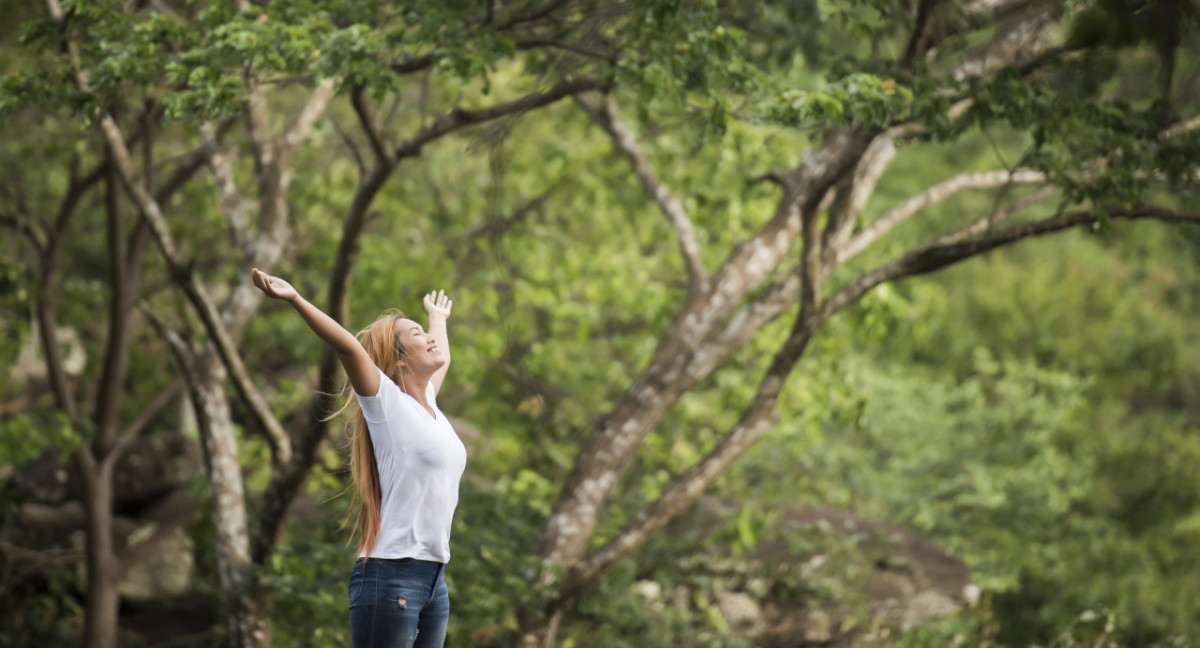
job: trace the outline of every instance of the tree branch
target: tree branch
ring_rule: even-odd
[[[801,297],[801,283],[799,269],[792,269],[779,275],[758,298],[752,301],[732,316],[721,331],[701,342],[704,352],[690,355],[680,372],[686,381],[682,384],[689,389],[725,362],[730,355],[754,337],[762,328],[799,302]]]
[[[862,211],[873,194],[879,180],[896,155],[896,149],[890,135],[882,133],[870,145],[859,162],[853,175],[846,177],[835,186],[833,199],[828,211],[828,219],[823,236],[824,252],[829,253],[845,243],[857,223]]]
[[[1175,124],[1163,130],[1158,137],[1159,140],[1167,140],[1200,128],[1200,116],[1196,116]]]
[[[1039,7],[1034,12],[1010,25],[988,43],[967,54],[951,74],[951,78],[960,82],[968,78],[988,76],[1005,67],[1016,67],[1027,73],[1057,54],[1058,50],[1049,48],[1057,32],[1060,20],[1050,9]]]
[[[910,69],[923,49],[922,45],[925,38],[929,22],[938,0],[918,0],[916,15],[914,21],[914,26],[907,45],[899,63],[900,69]]]
[[[752,238],[737,247],[712,279],[712,288],[703,298],[688,302],[677,314],[648,365],[608,412],[596,420],[593,433],[565,484],[542,535],[537,554],[548,563],[569,567],[583,552],[598,515],[621,474],[648,433],[695,378],[694,374],[681,372],[693,361],[702,366],[706,360],[695,358],[712,352],[704,345],[716,323],[722,320],[773,271],[801,233],[801,214],[813,214],[824,195],[856,163],[878,132],[874,129],[836,130],[819,146],[806,152],[800,164],[790,172],[772,219]],[[819,244],[818,236],[806,239]],[[820,280],[809,275],[805,280]]]
[[[1040,236],[1095,222],[1095,215],[1090,211],[1079,211],[1013,227],[986,237],[968,240],[952,240],[944,243],[934,242],[917,247],[903,256],[864,274],[832,295],[826,302],[823,309],[823,317],[829,317],[855,303],[869,291],[880,284],[902,278],[931,272],[994,249],[1029,238]],[[1153,206],[1109,212],[1109,218],[1127,220],[1151,219],[1172,222],[1200,223],[1200,212],[1177,211]]]
[[[576,103],[599,125],[610,135],[616,147],[629,161],[636,175],[676,233],[678,243],[689,277],[689,292],[693,298],[708,291],[710,286],[708,273],[703,261],[701,248],[693,225],[682,203],[659,178],[633,132],[620,119],[615,101],[606,95],[603,107],[584,95],[580,94],[575,96]]]
[[[307,137],[319,119],[324,113],[334,94],[335,83],[333,79],[326,79],[321,81],[313,91],[291,125],[285,132],[280,150],[280,154],[283,159],[280,165],[285,167],[292,154]]]
[[[336,117],[331,116],[330,120],[335,131],[343,141],[350,153],[356,163],[360,175],[364,175],[367,172],[365,163],[359,150],[359,147],[341,125]]]
[[[732,463],[759,440],[774,425],[776,416],[775,406],[788,377],[821,324],[871,288],[860,291],[841,291],[817,311],[801,310],[789,338],[777,354],[762,381],[754,400],[743,413],[740,421],[704,459],[678,479],[654,502],[640,512],[619,532],[601,548],[571,568],[547,606],[552,611],[646,542],[654,533],[696,500]],[[1005,244],[1091,222],[1095,219],[1090,212],[1079,212],[1011,229],[999,235],[980,240],[931,247],[913,252],[885,268],[887,277],[871,283],[871,287],[890,279],[932,271]],[[1150,207],[1111,214],[1113,218],[1144,219],[1200,223],[1200,212],[1181,212]]]
[[[204,148],[209,150],[208,166],[216,181],[221,198],[219,203],[221,210],[225,215],[234,244],[244,252],[249,250],[250,244],[247,228],[247,201],[242,197],[233,174],[231,156],[222,151],[218,144],[215,129],[211,123],[206,123],[201,126],[200,132],[204,142]]]
[[[1045,174],[1034,171],[999,171],[965,173],[938,184],[902,202],[883,214],[844,245],[831,251],[830,262],[835,267],[856,256],[894,228],[922,210],[943,201],[964,190],[992,188],[1016,184],[1033,184],[1046,182]]]
[[[612,64],[616,64],[618,57],[616,53],[611,51],[595,49],[586,45],[552,38],[528,38],[516,42],[515,46],[518,51],[534,49],[544,47],[559,49],[580,55],[585,57],[597,59]]]
[[[675,355],[683,348],[693,348],[708,336],[717,322],[729,314],[750,290],[766,278],[802,233],[802,212],[813,212],[827,193],[860,159],[878,132],[873,130],[842,130],[834,133],[820,146],[805,152],[801,163],[784,177],[783,190],[772,217],[753,237],[737,246],[713,276],[711,295],[707,301],[683,308],[674,325],[684,330],[677,336],[674,329],[667,335],[676,342],[659,350],[662,355]]]
[[[579,93],[607,88],[612,82],[608,79],[586,78],[570,78],[544,92],[535,92],[512,101],[477,110],[465,110],[456,108],[394,147],[394,157],[398,160],[419,154],[424,145],[453,131],[469,126],[535,109]]]
[[[0,214],[0,226],[13,228],[22,235],[24,235],[36,252],[39,258],[44,257],[46,253],[46,246],[44,242],[38,238],[39,235],[37,229],[30,223],[28,218],[23,218],[15,214]]]
[[[183,391],[184,385],[183,379],[177,377],[163,390],[156,395],[121,432],[116,443],[113,447],[110,454],[120,456],[165,407],[177,399]],[[141,312],[146,313],[145,308]]]
[[[47,375],[58,406],[67,416],[77,431],[81,429],[77,403],[73,394],[63,366],[62,352],[57,337],[56,310],[52,301],[58,293],[56,286],[60,258],[69,222],[85,192],[105,175],[106,165],[100,165],[97,170],[82,179],[73,176],[53,227],[48,234],[42,262],[42,276],[40,284],[40,296],[35,305],[35,315],[47,369]]]
[[[103,363],[96,402],[95,419],[97,431],[96,443],[100,454],[105,455],[110,447],[117,422],[118,410],[128,356],[129,309],[132,304],[131,288],[125,263],[126,253],[125,248],[124,220],[120,202],[121,182],[117,170],[109,163],[105,201],[107,242],[110,261],[109,275],[110,293],[109,316]]]
[[[788,338],[780,348],[763,378],[753,401],[743,412],[738,424],[699,462],[669,486],[661,496],[631,519],[628,524],[601,548],[571,568],[549,605],[552,609],[592,582],[647,541],[654,533],[696,500],[730,465],[773,427],[778,417],[776,404],[786,382],[821,323],[816,313],[802,307]]]
[[[365,87],[357,84],[351,91],[350,95],[351,103],[376,157],[380,164],[392,165],[396,163],[393,149],[388,144],[386,135],[365,92]]]

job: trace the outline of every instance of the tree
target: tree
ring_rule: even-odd
[[[1006,245],[1080,226],[1103,228],[1120,219],[1196,222],[1166,189],[1192,179],[1195,142],[1190,89],[1174,86],[1182,39],[1133,50],[1139,63],[1161,64],[1160,84],[1100,94],[1102,82],[1116,73],[1104,47],[1135,47],[1148,36],[1056,41],[1070,21],[1077,36],[1084,21],[1059,3],[863,3],[844,10],[764,3],[722,9],[709,2],[458,4],[399,8],[291,3],[172,10],[162,2],[142,7],[132,24],[116,4],[62,7],[49,0],[49,19],[30,21],[31,71],[7,77],[0,107],[25,115],[42,105],[69,107],[97,129],[88,157],[104,169],[73,183],[68,198],[105,179],[112,237],[104,256],[112,269],[111,363],[101,383],[116,398],[142,263],[117,261],[153,238],[171,288],[168,294],[142,293],[142,315],[172,348],[199,420],[212,490],[230,645],[267,645],[268,593],[250,569],[268,560],[289,505],[312,466],[339,381],[333,357],[325,353],[316,383],[318,395],[292,413],[286,430],[255,384],[237,347],[258,300],[240,272],[249,265],[271,266],[285,255],[291,213],[287,197],[298,147],[341,95],[357,121],[353,134],[333,120],[359,175],[344,215],[327,291],[327,311],[345,323],[351,271],[375,201],[404,160],[421,155],[434,141],[465,128],[524,114],[568,98],[605,134],[673,233],[686,282],[642,369],[620,387],[616,401],[595,415],[541,535],[537,599],[525,602],[516,644],[550,646],[564,606],[681,512],[773,426],[789,377],[824,324],[882,284],[933,271]],[[746,408],[707,453],[589,554],[602,515],[646,439],[687,393],[711,377],[772,322],[794,310],[793,321]],[[778,190],[771,207],[741,242],[711,232],[721,221],[698,211],[700,186],[673,187],[659,164],[682,152],[672,144],[638,135],[674,122],[692,128],[695,147],[718,147],[724,129],[756,128],[806,151],[785,170],[747,169],[738,192]],[[103,515],[110,497],[103,488],[122,447],[78,421],[55,340],[53,290],[35,298],[57,405],[85,441],[78,454],[99,464],[91,501],[88,645],[111,645],[115,631],[114,575]],[[998,155],[1016,152],[1018,163],[948,178],[866,219],[875,186],[905,146],[960,144],[999,134]],[[227,382],[235,386],[248,426],[270,439],[274,464],[256,521],[246,515]],[[923,209],[966,191],[992,191],[994,206],[959,223],[918,222]],[[198,208],[222,217],[193,224],[168,199],[207,165],[221,201],[197,200]],[[153,184],[156,161],[185,141],[192,145],[164,186]],[[237,253],[190,259],[178,231],[201,245],[230,240]],[[245,117],[246,162],[231,143],[239,113]],[[32,232],[35,212],[18,204],[11,224]],[[917,244],[896,235],[903,224],[922,226],[930,236]],[[38,277],[51,290],[58,261],[49,253]],[[38,243],[52,251],[70,223],[65,219]],[[121,204],[134,206],[140,218],[131,235],[120,217]],[[1119,9],[1096,7],[1087,20],[1120,21]],[[427,92],[405,84],[415,74],[437,80]],[[896,241],[890,255],[869,259],[888,240]],[[248,184],[256,188],[257,206],[240,195]],[[413,110],[377,109],[388,98]],[[166,316],[185,297],[191,311]],[[159,125],[163,116],[179,120],[176,130]],[[188,339],[186,323],[197,321],[201,330]],[[302,169],[316,182],[321,164]],[[507,99],[483,99],[500,86]],[[797,42],[806,61],[794,65]]]
[[[103,165],[80,179],[72,159],[70,182],[55,224],[42,226],[40,215],[19,201],[10,219],[42,253],[41,292],[36,299],[41,343],[57,403],[83,441],[76,456],[86,484],[89,590],[84,645],[113,645],[116,639],[117,583],[123,570],[153,543],[121,553],[112,547],[112,468],[161,408],[178,395],[179,383],[166,390],[117,438],[117,415],[128,358],[131,315],[137,303],[146,240],[153,237],[173,286],[189,301],[207,336],[201,342],[189,341],[187,331],[163,320],[147,302],[140,313],[168,342],[186,382],[201,433],[213,503],[221,581],[230,645],[270,645],[267,591],[254,581],[253,566],[268,560],[280,521],[313,461],[337,381],[332,356],[323,360],[318,392],[298,435],[288,435],[247,372],[236,345],[261,296],[242,277],[244,268],[273,265],[282,255],[290,227],[288,192],[293,157],[333,98],[336,78],[348,91],[377,160],[363,175],[348,212],[331,284],[329,311],[344,320],[350,266],[374,196],[400,162],[419,153],[426,144],[464,127],[538,108],[574,93],[602,86],[596,79],[566,80],[556,86],[476,110],[453,108],[398,143],[390,143],[369,102],[362,72],[355,70],[373,53],[361,50],[363,29],[351,6],[304,21],[314,7],[282,6],[265,14],[246,1],[234,9],[216,7],[184,15],[163,4],[146,8],[131,25],[117,4],[65,8],[54,0],[47,3],[49,20],[30,20],[29,36],[62,51],[39,62],[62,71],[64,84],[51,85],[35,73],[9,77],[9,105],[78,101],[73,111],[98,125]],[[104,178],[108,185],[109,239],[106,264],[111,267],[111,316],[104,332],[109,341],[97,399],[96,431],[79,418],[55,334],[55,293],[60,252],[74,208],[89,188]],[[168,201],[207,165],[220,194],[219,207],[236,254],[226,260],[238,268],[219,302],[195,269],[198,260],[181,251],[168,219]],[[247,515],[230,404],[224,390],[231,381],[272,448],[276,468],[252,539]],[[163,188],[155,187],[157,125],[165,114],[192,116],[200,142],[180,160]],[[276,134],[268,90],[273,74],[302,73],[313,89],[282,133]],[[236,121],[225,112],[244,115],[257,200],[243,198],[236,155],[222,141]],[[391,69],[370,71],[395,78],[433,66],[437,57],[396,62]],[[127,235],[118,185],[141,216],[133,232]],[[128,110],[139,130],[129,137],[120,116]],[[314,42],[332,50],[327,57],[311,62]],[[454,8],[430,17],[447,21],[455,19]],[[141,105],[125,101],[124,93],[133,88]],[[130,148],[141,144],[141,172]],[[478,72],[470,66],[461,72],[467,79]],[[520,27],[525,19],[518,15],[510,27]],[[171,132],[170,144],[182,138]],[[204,74],[216,71],[209,84]]]

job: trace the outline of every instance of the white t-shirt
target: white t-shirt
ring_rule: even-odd
[[[437,406],[432,381],[427,385],[426,398],[436,413],[436,417],[398,387],[387,375],[380,371],[380,388],[375,396],[356,395],[368,425],[376,456],[382,496],[380,534],[370,556],[380,558],[410,558],[446,563],[450,559],[449,540],[453,516],[457,504],[459,483],[466,464],[466,449],[447,419]]]

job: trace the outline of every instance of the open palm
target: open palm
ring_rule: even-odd
[[[290,301],[298,295],[297,291],[287,281],[267,274],[256,269],[252,269],[252,279],[255,286],[262,290],[265,295],[272,298]]]
[[[436,293],[432,292],[425,295],[423,301],[426,312],[429,316],[439,315],[447,319],[450,315],[453,303],[445,294],[443,290],[436,291]]]

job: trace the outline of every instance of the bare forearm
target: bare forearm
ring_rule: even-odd
[[[312,331],[332,348],[338,355],[352,355],[361,350],[361,345],[353,335],[331,317],[299,295],[289,301],[309,326]]]
[[[301,296],[287,281],[253,268],[250,275],[256,287],[269,297],[286,301],[292,305],[305,321],[313,332],[332,348],[346,372],[351,385],[358,394],[375,395],[379,387],[379,370],[373,363],[364,348],[353,335],[337,322]]]
[[[436,314],[429,314],[427,331],[429,335],[433,337],[443,349],[448,363],[450,356],[450,346],[448,338],[447,319],[444,315]]]

